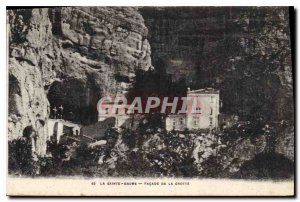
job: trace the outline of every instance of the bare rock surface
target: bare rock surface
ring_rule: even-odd
[[[41,154],[45,153],[45,145],[47,137],[46,125],[50,114],[51,106],[64,105],[67,112],[73,115],[65,114],[65,118],[79,122],[84,120],[88,123],[95,121],[95,107],[98,99],[102,96],[124,90],[130,87],[137,68],[145,70],[152,68],[150,55],[151,51],[147,38],[148,31],[144,24],[143,18],[135,8],[107,7],[103,8],[95,7],[63,7],[59,8],[44,8],[9,10],[7,12],[9,36],[9,110],[8,127],[9,139],[21,138],[24,127],[31,126],[39,132],[37,151]],[[92,109],[93,117],[80,113]],[[56,89],[63,89],[62,92]]]

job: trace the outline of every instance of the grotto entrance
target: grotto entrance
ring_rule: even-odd
[[[47,95],[50,105],[50,119],[61,119],[69,121],[80,124],[86,125],[91,124],[97,122],[98,115],[97,108],[97,103],[100,98],[100,90],[94,86],[90,85],[90,86],[83,82],[78,80],[72,79],[66,79],[62,81],[55,81],[50,87]]]
[[[23,129],[23,137],[26,143],[26,144],[31,145],[31,148],[32,154],[36,151],[36,149],[37,135],[35,130],[34,130],[32,126],[28,126]]]

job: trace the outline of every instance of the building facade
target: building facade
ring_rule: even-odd
[[[188,88],[187,94],[187,98],[186,113],[180,113],[168,114],[166,118],[166,131],[176,130],[181,131],[186,129],[190,130],[209,129],[214,129],[218,128],[219,124],[219,114],[220,114],[219,110],[220,106],[219,91],[214,89],[210,88],[195,90],[191,90]]]
[[[79,136],[80,134],[81,126],[77,124],[67,121],[60,119],[49,119],[48,122],[48,137],[50,140],[50,137],[54,137],[57,141],[58,143],[60,140],[62,135],[64,135]]]
[[[113,102],[104,102],[102,105],[103,110],[99,112],[98,113],[98,122],[102,122],[109,118],[115,118],[115,128],[121,128],[121,127],[134,129],[137,128],[139,123],[142,118],[142,115],[138,114],[130,113],[128,113],[128,109],[130,105],[125,106],[116,108],[117,109],[113,110],[114,104]]]
[[[217,90],[210,88],[195,90],[191,90],[188,88],[187,92],[185,109],[184,111],[176,109],[174,113],[170,113],[166,112],[165,117],[165,129],[168,131],[175,130],[182,131],[188,129],[188,130],[211,129],[217,129],[219,126],[219,109],[220,107],[219,90]],[[117,107],[114,111],[113,108],[114,102],[105,102],[101,104],[103,109],[98,115],[98,121],[103,121],[114,116],[115,120],[115,127],[119,128],[121,127],[132,128],[136,128],[142,118],[141,119],[142,114],[129,113],[127,112],[129,105],[121,107]]]

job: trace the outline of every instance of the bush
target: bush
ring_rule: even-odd
[[[272,152],[267,152],[269,153],[261,153],[255,156],[255,158],[244,163],[241,168],[240,171],[235,174],[234,177],[238,178],[247,179],[277,179],[292,178],[294,175],[294,162],[293,162],[285,157],[283,155]]]
[[[31,142],[20,138],[21,139],[16,139],[8,142],[8,159],[8,170],[9,174],[22,175],[28,175],[28,176],[37,174],[37,167],[36,163],[33,159],[32,152],[32,147]]]

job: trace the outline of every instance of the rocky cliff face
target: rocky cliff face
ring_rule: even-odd
[[[240,7],[230,8],[213,7],[153,8],[146,7],[140,9],[149,30],[149,39],[152,51],[152,62],[156,69],[171,76],[172,80],[193,88],[214,87],[221,90],[224,113],[235,113],[245,117],[260,116],[274,120],[289,119],[293,111],[293,88],[290,40],[289,11],[287,7],[273,8],[262,7],[244,8]],[[261,110],[259,113],[255,112]]]
[[[293,12],[290,13],[287,7],[234,7],[220,8],[216,7],[154,8],[145,7],[140,9],[149,30],[149,39],[152,51],[152,62],[156,69],[167,75],[180,86],[189,87],[196,89],[206,87],[213,87],[220,89],[221,97],[223,103],[222,112],[226,114],[237,114],[244,120],[256,121],[261,119],[265,122],[288,122],[288,129],[277,132],[279,142],[278,151],[291,154],[291,151],[283,151],[289,148],[293,148],[294,107],[293,98],[293,87],[290,32],[289,20]],[[293,158],[293,154],[288,156]]]
[[[227,114],[237,114],[252,121],[263,118],[265,122],[280,122],[288,127],[279,131],[277,151],[293,159],[293,155],[294,119],[292,70],[290,44],[289,13],[287,8],[149,8],[71,7],[63,8],[7,10],[9,37],[9,111],[8,126],[9,140],[22,136],[24,127],[31,126],[38,131],[37,148],[39,154],[45,153],[45,144],[47,137],[47,119],[53,116],[53,107],[63,105],[64,109],[63,114],[64,119],[83,124],[91,123],[97,120],[96,104],[100,97],[120,91],[130,90],[137,70],[147,70],[152,68],[151,58],[159,76],[152,72],[154,79],[142,79],[139,84],[149,81],[151,90],[170,87],[163,82],[167,80],[165,75],[169,74],[176,88],[181,88],[185,91],[187,86],[193,88],[214,87],[220,89],[223,103],[223,112]],[[150,58],[151,52],[148,37],[153,53]]]
[[[8,127],[9,139],[21,137],[25,127],[31,126],[38,131],[39,136],[37,140],[37,152],[41,154],[45,153],[45,144],[47,137],[47,119],[53,114],[52,107],[63,105],[64,109],[63,114],[64,118],[81,123],[90,123],[95,121],[97,117],[96,108],[96,103],[101,96],[127,90],[131,87],[132,80],[135,76],[135,70],[139,69],[146,70],[152,68],[150,56],[150,46],[146,38],[148,31],[144,24],[143,18],[135,8],[128,8],[71,7],[67,8],[54,8],[7,10],[9,37],[9,112]]]

